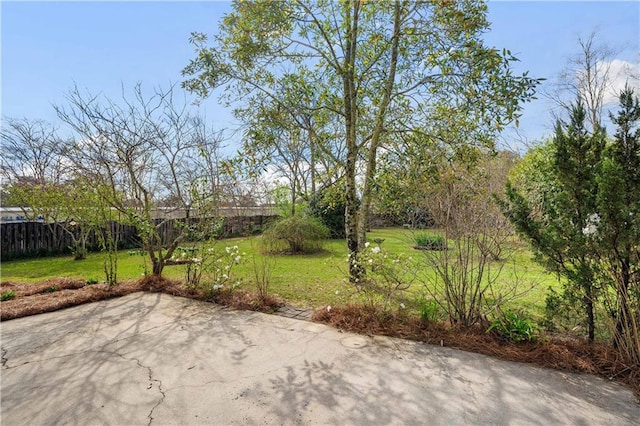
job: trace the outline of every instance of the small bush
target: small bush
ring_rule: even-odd
[[[48,287],[43,290],[43,293],[52,293],[57,291],[58,289],[55,285],[51,285],[53,286]]]
[[[99,281],[95,278],[90,278],[86,280],[86,284],[89,285],[93,285],[98,284]]]
[[[317,191],[311,198],[309,202],[308,210],[311,216],[319,218],[329,229],[329,238],[334,239],[340,239],[345,238],[345,206],[346,206],[344,186],[340,181],[331,186]]]
[[[362,276],[355,280],[356,289],[363,295],[367,308],[380,313],[386,313],[394,300],[399,300],[399,296],[408,289],[416,278],[415,269],[412,259],[401,254],[390,254],[379,245],[372,246],[368,241],[358,255],[357,260],[358,267],[362,272]]]
[[[215,240],[199,247],[193,247],[179,248],[174,254],[172,261],[176,262],[181,261],[185,262],[185,275],[184,282],[187,289],[194,290],[200,290],[207,298],[211,299],[223,289],[235,288],[240,282],[233,282],[232,269],[242,261],[244,253],[240,254],[238,246],[236,245],[232,247],[227,246],[224,250],[218,250],[215,246]]]
[[[445,249],[445,241],[443,237],[439,235],[432,235],[425,233],[420,233],[415,236],[414,239],[417,248],[427,250],[441,250]]]
[[[436,323],[442,319],[442,313],[440,308],[438,304],[435,300],[427,300],[423,298],[419,302],[420,315],[421,319],[424,323]]]
[[[0,299],[1,301],[5,301],[14,299],[16,296],[15,292],[11,290],[10,291],[6,291],[1,293]]]
[[[317,218],[298,216],[291,216],[275,223],[268,228],[263,237],[263,241],[267,252],[286,252],[294,254],[310,253],[322,250],[322,241],[327,238],[329,234],[327,227]]]
[[[515,342],[531,341],[536,339],[537,328],[533,320],[524,312],[514,312],[508,309],[503,312],[499,313],[493,320],[487,332],[493,332],[501,338]]]

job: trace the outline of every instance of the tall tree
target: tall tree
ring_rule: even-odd
[[[587,112],[579,99],[571,108],[570,121],[566,123],[559,120],[556,124],[556,133],[550,143],[550,158],[538,157],[540,162],[533,167],[548,173],[528,188],[514,186],[510,181],[507,185],[506,200],[502,205],[503,210],[521,235],[530,242],[539,260],[551,269],[566,277],[568,284],[567,291],[578,295],[584,308],[589,340],[593,341],[595,336],[595,304],[597,296],[596,270],[593,262],[590,232],[600,219],[597,213],[597,187],[596,176],[606,142],[604,128],[597,127],[595,133],[586,129]]]
[[[620,94],[620,108],[616,115],[611,114],[611,120],[617,127],[613,142],[607,147],[604,160],[597,177],[598,189],[597,210],[601,219],[592,235],[599,248],[595,252],[601,265],[614,288],[615,300],[609,310],[615,321],[614,340],[617,347],[624,351],[625,356],[637,365],[640,364],[640,127],[640,103],[631,88],[627,87]]]
[[[39,185],[47,183],[58,183],[63,179],[65,170],[60,150],[62,142],[56,134],[56,129],[43,121],[35,120],[7,118],[3,120],[1,135],[3,157],[1,169],[2,177],[9,183],[29,183]]]
[[[344,170],[345,194],[345,227],[352,280],[359,276],[357,255],[365,237],[378,154],[392,132],[410,132],[436,120],[453,115],[470,126],[463,140],[444,139],[449,143],[491,145],[494,132],[518,116],[520,102],[532,96],[536,81],[526,76],[514,76],[509,65],[516,59],[506,50],[501,52],[483,44],[481,36],[489,27],[486,17],[487,5],[479,1],[446,1],[424,2],[401,1],[324,0],[262,1],[234,1],[232,12],[224,18],[210,48],[205,34],[194,34],[191,40],[196,48],[196,56],[182,72],[189,77],[182,86],[205,97],[212,89],[224,87],[227,102],[237,101],[259,94],[269,97],[286,108],[299,111],[309,107],[303,103],[293,105],[279,96],[280,81],[292,75],[303,75],[321,94],[314,110],[320,108],[336,116],[344,124],[341,133],[346,150],[339,160]],[[358,182],[362,182],[359,199]]]

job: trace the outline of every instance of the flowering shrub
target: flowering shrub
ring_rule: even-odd
[[[232,271],[233,267],[241,262],[243,257],[239,252],[238,245],[230,247],[227,247],[223,250],[218,250],[213,246],[197,248],[178,249],[172,258],[175,260],[186,259],[190,260],[185,267],[185,285],[189,288],[202,290],[207,297],[211,297],[226,286],[236,287],[240,282],[233,282],[232,275]]]
[[[388,309],[392,300],[396,298],[402,292],[408,289],[416,278],[415,273],[416,269],[413,264],[413,259],[399,254],[388,254],[380,245],[372,246],[368,241],[358,255],[358,264],[362,272],[362,277],[356,280],[357,289],[364,294],[367,302],[372,309],[380,306],[383,312]]]

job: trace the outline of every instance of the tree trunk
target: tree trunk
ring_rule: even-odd
[[[591,296],[591,291],[584,297],[585,308],[587,316],[588,336],[588,341],[592,343],[595,338],[595,324],[594,311],[593,300]]]
[[[152,270],[152,274],[159,277],[161,276],[163,271],[164,265],[164,259],[155,258],[153,259]]]
[[[355,84],[355,64],[358,28],[359,1],[353,1],[347,9],[345,24],[347,28],[345,56],[342,69],[343,89],[343,98],[345,110],[345,130],[347,150],[347,155],[345,167],[345,230],[349,260],[349,278],[351,283],[357,283],[362,275],[358,260],[359,249],[358,238],[358,204],[356,186],[357,134],[357,96]],[[353,7],[353,15],[349,7]]]
[[[395,80],[398,57],[398,46],[400,34],[401,20],[401,4],[396,0],[394,12],[394,31],[393,35],[389,68],[382,100],[380,104],[376,115],[375,126],[371,137],[367,163],[365,177],[362,199],[360,206],[359,223],[359,232],[358,239],[360,245],[364,245],[366,241],[366,235],[369,229],[369,218],[372,200],[372,188],[374,181],[376,170],[377,151],[381,143],[381,139],[384,129],[384,119],[387,108],[390,102]]]

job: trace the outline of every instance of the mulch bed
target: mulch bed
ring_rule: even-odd
[[[200,291],[185,288],[180,281],[151,276],[135,281],[122,282],[115,286],[109,286],[105,284],[87,284],[85,280],[64,278],[47,280],[36,284],[27,284],[11,282],[0,283],[0,293],[12,291],[16,298],[0,302],[0,321],[8,320],[57,310],[79,305],[122,296],[140,291],[159,292],[206,301],[210,301],[220,305],[237,309],[258,311],[268,313],[276,311],[283,303],[275,297],[268,295],[262,298],[251,292],[238,289],[221,291],[212,297],[208,297]]]
[[[627,365],[611,346],[600,343],[590,344],[583,340],[571,338],[542,338],[535,342],[514,343],[502,340],[491,334],[486,333],[484,328],[466,329],[453,327],[445,323],[425,323],[418,318],[392,313],[383,315],[356,305],[315,310],[312,320],[330,325],[341,330],[371,335],[380,335],[403,338],[489,355],[504,360],[530,363],[548,368],[601,375],[606,379],[619,381],[631,388],[640,401],[640,367]],[[36,284],[26,284],[11,282],[0,283],[0,293],[12,291],[16,298],[0,302],[0,320],[4,321],[126,295],[139,291],[158,292],[212,302],[235,309],[249,310],[272,313],[284,304],[278,299],[269,295],[263,298],[254,293],[238,289],[226,289],[209,298],[201,292],[185,288],[180,281],[150,276],[137,281],[122,282],[115,286],[100,284],[87,284],[84,280],[64,278],[47,280]]]
[[[25,284],[6,282],[0,284],[0,292],[13,291],[17,295],[14,299],[2,301],[0,305],[0,320],[3,321],[57,310],[78,305],[121,296],[143,290],[140,282],[124,282],[112,287],[102,284],[87,284],[84,280],[72,279],[52,279],[36,284]]]

